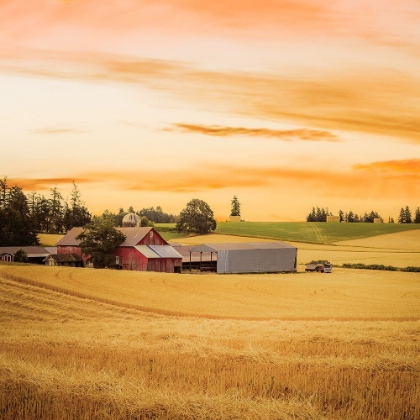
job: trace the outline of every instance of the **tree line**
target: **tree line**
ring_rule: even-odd
[[[121,227],[123,217],[128,213],[135,213],[140,217],[142,226],[149,226],[155,223],[174,223],[179,221],[179,215],[167,214],[160,206],[144,208],[136,212],[132,206],[126,211],[122,208],[116,213],[106,210],[99,216],[92,216],[81,197],[81,193],[74,181],[69,200],[65,200],[57,187],[50,188],[48,196],[34,192],[25,195],[21,187],[17,186],[10,186],[6,177],[0,180],[0,246],[26,246],[39,244],[38,233],[50,233],[59,234],[64,233],[74,227],[80,227],[106,219],[113,227]]]
[[[340,208],[338,214],[340,222],[355,223],[373,223],[375,219],[379,219],[383,223],[383,219],[378,212],[372,210],[370,213],[365,212],[363,215],[358,215],[351,210],[347,212],[343,212]],[[327,222],[327,216],[332,216],[333,214],[327,208],[313,207],[311,211],[306,218],[306,222]],[[411,211],[407,205],[405,208],[401,208],[397,223],[420,223],[420,209],[418,206],[413,217]],[[388,218],[388,223],[394,223],[394,219],[391,217]]]
[[[82,226],[91,221],[91,216],[81,199],[81,195],[74,181],[70,201],[65,201],[56,186],[50,189],[50,196],[46,197],[35,192],[25,195],[19,186],[9,186],[6,177],[0,181],[0,246],[13,246],[36,245],[40,242],[37,237],[37,233],[62,233],[70,229],[75,226]]]
[[[97,216],[93,216],[93,220],[106,219],[110,219],[115,227],[121,227],[124,216],[130,213],[137,214],[140,218],[141,222],[141,226],[152,226],[156,223],[176,223],[179,219],[180,216],[164,212],[161,206],[145,208],[137,211],[131,205],[126,212],[123,208],[119,208],[119,211],[117,213],[111,212],[107,209],[101,215]]]

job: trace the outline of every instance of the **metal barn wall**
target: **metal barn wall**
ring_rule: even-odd
[[[275,248],[273,249],[236,250],[224,250],[218,251],[217,262],[217,273],[237,273],[260,272],[281,272],[296,271],[295,263],[297,256],[297,248]]]

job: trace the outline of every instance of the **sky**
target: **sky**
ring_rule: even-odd
[[[75,181],[89,210],[94,214],[133,206],[135,210],[159,205],[167,213],[178,214],[193,197],[208,202],[219,222],[228,219],[234,194],[240,202],[242,219],[249,221],[303,221],[313,207],[324,207],[337,216],[339,210],[361,214],[375,210],[387,221],[389,217],[398,218],[400,208],[408,205],[413,210],[420,205],[420,0],[321,0],[225,0],[221,3],[193,0],[0,0],[0,177],[7,177],[9,185],[19,185],[27,194],[34,191],[47,197],[54,186],[67,198]]]

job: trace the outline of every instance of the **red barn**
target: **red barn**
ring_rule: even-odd
[[[117,229],[123,233],[126,237],[125,241],[115,250],[111,253],[115,256],[115,265],[126,270],[169,272],[181,272],[182,262],[182,256],[163,239],[155,229],[148,227],[123,227]],[[80,240],[75,238],[84,230],[80,227],[75,227],[68,232],[57,244],[57,254],[79,254],[85,262],[88,257],[82,253],[80,246]]]

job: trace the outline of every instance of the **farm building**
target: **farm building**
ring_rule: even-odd
[[[195,248],[195,245],[187,245],[187,246],[176,243],[170,243],[173,247],[182,257],[182,270],[189,270],[193,269],[197,270],[206,271],[207,270],[216,271],[217,254],[213,252],[200,252],[190,253],[191,249]]]
[[[197,259],[197,253],[200,254],[200,268],[213,269],[219,273],[253,273],[262,272],[266,273],[271,272],[292,272],[296,271],[297,257],[297,248],[289,244],[282,242],[254,242],[252,243],[230,243],[204,244],[191,248],[189,252],[192,262],[193,254]],[[201,256],[205,253],[210,254],[210,262],[207,257],[204,265]]]
[[[139,227],[140,225],[140,218],[137,214],[133,213],[129,213],[125,215],[122,220],[122,226],[125,227]]]
[[[128,270],[147,271],[170,272],[181,272],[182,256],[172,248],[152,227],[123,227],[117,229],[123,233],[126,237],[125,241],[115,250],[111,253],[115,256],[115,266],[122,269]],[[88,257],[82,253],[80,246],[80,240],[76,239],[79,234],[84,230],[80,227],[75,227],[68,232],[57,244],[57,255],[72,254],[76,254],[81,256],[85,262]]]
[[[10,247],[0,247],[0,261],[13,262],[14,260],[14,255],[18,250],[22,250],[26,252],[28,259],[28,263],[38,264],[42,264],[44,259],[52,253],[54,253],[54,248],[49,247],[48,249],[43,247],[37,246],[12,246]]]
[[[340,216],[335,216],[331,215],[326,217],[326,222],[331,223],[340,223]]]
[[[79,267],[83,267],[84,263],[82,257],[77,254],[63,254],[57,255],[59,254],[54,254],[46,257],[43,261],[47,266],[62,266]]]

